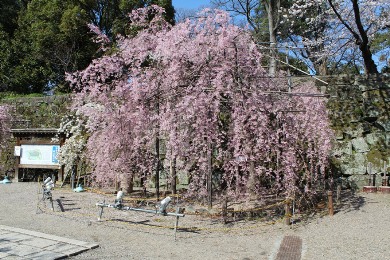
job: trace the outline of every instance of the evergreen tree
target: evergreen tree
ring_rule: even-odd
[[[134,9],[154,4],[161,5],[169,10],[165,18],[173,23],[174,12],[171,0],[157,1],[111,0],[82,0],[78,1],[72,0],[33,0],[19,1],[5,0],[0,3],[1,10],[6,10],[0,16],[0,46],[4,47],[0,59],[0,84],[3,90],[21,93],[42,93],[48,91],[69,91],[64,78],[66,73],[84,69],[95,58],[103,54],[99,51],[99,47],[93,40],[94,34],[90,32],[88,24],[95,25],[115,42],[117,35],[125,35],[128,22],[128,14]],[[6,17],[17,17],[14,22]]]

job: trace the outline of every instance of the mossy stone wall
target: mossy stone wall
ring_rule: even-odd
[[[381,185],[381,179],[385,171],[389,174],[390,158],[390,75],[386,74],[380,75],[372,75],[368,78],[364,76],[342,76],[327,78],[329,85],[324,87],[326,92],[331,96],[328,102],[329,114],[333,128],[336,134],[335,147],[332,153],[331,159],[333,163],[336,174],[341,174],[360,188],[368,184],[369,177],[368,176],[369,171],[377,176],[377,185]]]
[[[21,97],[9,99],[2,99],[0,103],[9,105],[12,107],[11,111],[12,117],[11,128],[16,128],[20,129],[29,128],[59,128],[62,117],[70,111],[68,109],[71,102],[71,95],[60,95],[58,96],[32,97]],[[2,148],[0,159],[0,178],[7,173],[13,176],[15,163],[14,150],[15,141],[11,136],[6,146]]]
[[[12,106],[13,108],[12,116],[13,118],[12,128],[57,128],[60,126],[61,118],[68,113],[68,109],[71,102],[71,95],[59,95],[57,96],[33,97],[26,97],[2,100],[1,102]]]

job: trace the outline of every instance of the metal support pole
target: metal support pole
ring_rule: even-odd
[[[54,211],[54,205],[53,200],[51,194],[49,198],[50,202],[52,211]]]
[[[167,212],[166,213],[165,209],[161,210],[152,210],[136,208],[128,207],[123,207],[122,203],[114,204],[107,204],[103,203],[96,203],[96,206],[100,207],[100,210],[98,219],[99,221],[102,219],[103,209],[104,207],[113,208],[120,210],[136,211],[140,212],[149,213],[166,216],[174,216],[175,218],[174,231],[175,232],[174,237],[176,241],[176,235],[178,227],[179,217],[184,217],[185,215],[184,214],[180,214],[180,209],[178,206],[175,213]]]
[[[117,203],[113,204],[107,204],[103,201],[102,203],[96,203],[96,206],[100,207],[99,215],[98,220],[101,220],[103,212],[103,208],[105,207],[112,208],[120,210],[135,211],[139,212],[150,213],[158,215],[169,216],[173,216],[177,218],[186,216],[184,214],[180,214],[180,209],[177,209],[176,213],[166,212],[166,208],[171,200],[170,197],[168,197],[161,201],[161,205],[159,209],[152,210],[139,208],[125,207],[123,205],[120,200],[115,202]],[[167,200],[165,203],[163,201]],[[178,224],[178,218],[176,221],[177,221]]]
[[[103,208],[105,207],[101,206],[100,207],[101,209],[100,210],[98,220],[100,221],[102,217],[103,212]],[[105,204],[105,200],[104,199],[103,204]]]

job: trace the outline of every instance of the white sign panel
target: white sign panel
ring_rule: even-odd
[[[21,145],[21,151],[20,164],[44,165],[58,165],[57,155],[59,151],[60,146],[58,145]]]
[[[14,149],[14,156],[20,156],[21,152],[21,147],[19,146],[15,146]]]

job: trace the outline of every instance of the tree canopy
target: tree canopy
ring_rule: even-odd
[[[93,177],[97,183],[109,185],[119,180],[129,180],[135,176],[148,180],[156,176],[152,173],[159,170],[159,148],[155,143],[164,144],[166,151],[166,159],[177,162],[177,170],[185,172],[191,177],[188,195],[203,198],[207,193],[207,179],[212,178],[217,180],[217,187],[228,196],[245,197],[250,193],[263,194],[265,188],[289,196],[312,192],[319,179],[325,178],[332,135],[323,98],[309,96],[318,94],[313,84],[307,83],[298,86],[289,94],[286,81],[269,78],[261,63],[263,57],[249,32],[231,24],[229,16],[226,12],[215,10],[205,10],[194,20],[187,20],[172,26],[163,19],[164,10],[156,6],[132,11],[131,24],[141,28],[136,35],[119,39],[117,51],[94,60],[85,70],[69,75],[68,79],[77,91],[74,108],[78,115],[87,118],[87,128],[90,135],[86,144],[86,155],[93,168]],[[105,40],[109,38],[101,33],[100,38]]]
[[[170,0],[159,1],[149,0],[142,1],[124,0],[83,0],[79,1],[67,0],[62,1],[54,0],[6,0],[0,2],[0,44],[2,52],[0,56],[0,84],[3,91],[12,91],[20,93],[42,93],[48,91],[69,91],[64,77],[66,72],[72,72],[86,68],[92,60],[102,54],[99,50],[99,46],[92,41],[93,33],[91,33],[88,24],[93,24],[115,41],[117,36],[126,33],[124,30],[128,23],[128,14],[131,10],[153,4],[159,4],[167,9],[165,18],[173,24],[174,10]]]
[[[386,65],[387,60],[382,58],[382,62],[378,63],[378,59],[374,59],[372,55],[384,57],[390,48],[389,43],[384,39],[389,32],[389,20],[390,6],[389,2],[384,0],[376,1],[366,0],[362,1],[350,0],[300,0],[296,1],[282,0],[275,1],[253,0],[213,0],[216,6],[237,14],[246,19],[248,24],[253,28],[254,34],[261,43],[268,42],[272,52],[272,44],[281,47],[278,52],[286,52],[285,45],[290,46],[290,56],[300,59],[314,73],[325,75],[331,73],[342,73],[345,69],[349,70],[354,69],[356,73],[378,73],[378,66]],[[270,35],[268,40],[262,35]]]
[[[315,74],[327,74],[348,72],[363,73],[375,73],[381,70],[388,70],[390,60],[387,58],[389,51],[389,19],[390,7],[388,1],[321,0],[299,1],[280,0],[276,1],[256,0],[211,0],[215,5],[243,18],[252,30],[259,48],[267,49],[269,53],[263,52],[268,58],[263,59],[263,66],[267,67],[270,75],[274,75],[277,68],[287,57],[290,63],[302,70]],[[116,42],[118,37],[136,34],[137,28],[128,24],[128,14],[133,10],[155,4],[165,8],[164,19],[174,25],[175,11],[170,0],[82,0],[78,1],[68,0],[2,0],[0,6],[0,91],[10,91],[27,94],[34,92],[41,93],[66,92],[70,91],[64,77],[65,73],[85,69],[93,59],[103,54],[99,46],[91,40],[93,35],[87,25],[93,25],[106,35],[111,41]],[[299,73],[297,69],[291,73]],[[286,45],[292,48],[286,49]]]

